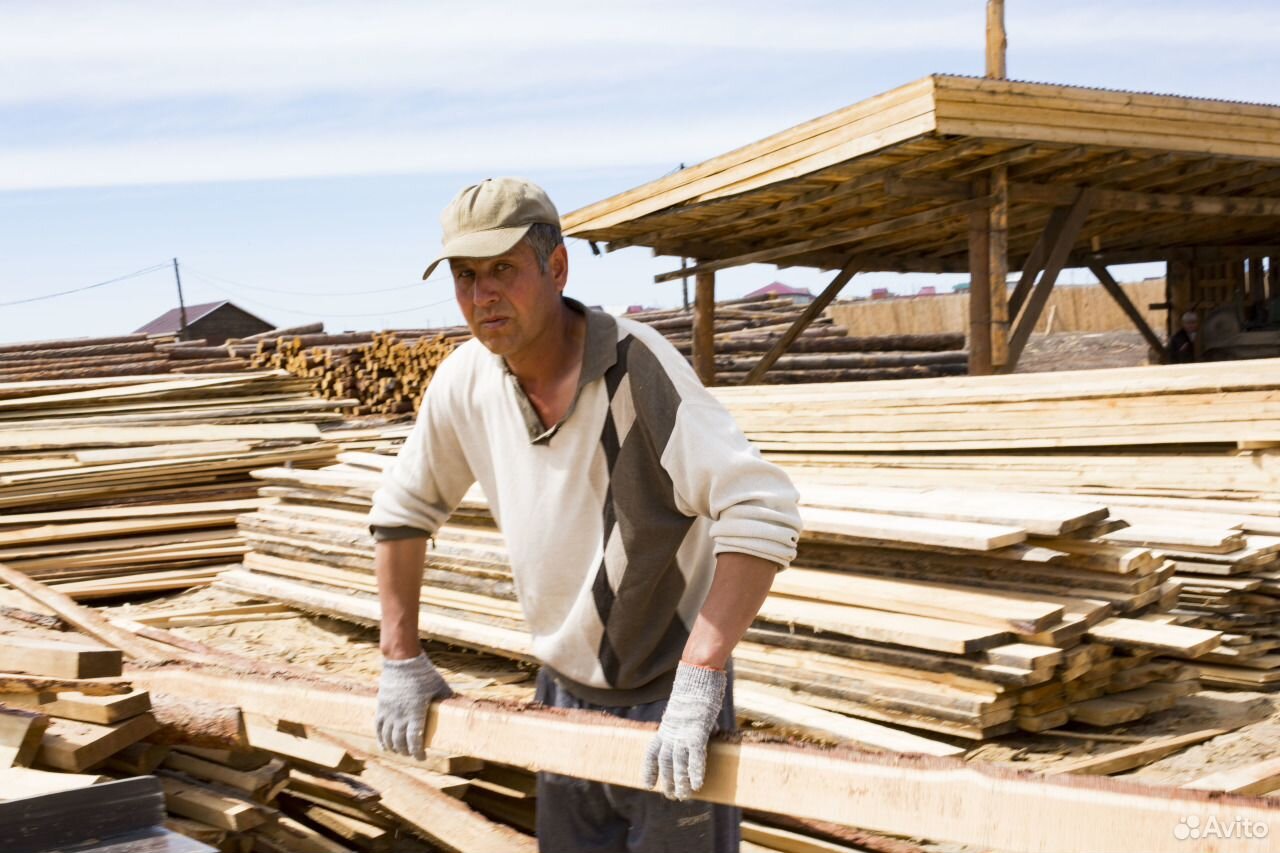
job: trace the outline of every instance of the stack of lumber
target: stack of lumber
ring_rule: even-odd
[[[175,373],[219,373],[247,369],[248,361],[229,354],[224,348],[207,346],[204,340],[179,341],[173,336],[149,336],[142,333],[122,336],[47,340],[0,345],[0,383],[63,379]]]
[[[295,853],[445,849],[464,853],[533,852],[535,771],[546,760],[517,754],[503,744],[476,744],[485,755],[472,757],[464,750],[473,736],[513,730],[529,710],[508,700],[483,699],[485,686],[496,683],[484,661],[444,667],[452,685],[476,698],[453,700],[436,729],[421,758],[382,753],[371,738],[375,696],[373,682],[340,679],[312,670],[241,655],[195,641],[158,625],[189,625],[174,614],[138,622],[92,610],[0,564],[0,577],[15,583],[31,604],[51,613],[40,627],[0,613],[0,839],[31,837],[35,827],[4,824],[8,812],[20,820],[45,809],[114,800],[122,810],[134,807],[115,790],[123,777],[136,784],[150,780],[164,828],[224,851],[262,850]],[[874,836],[839,826],[826,830],[792,819],[785,829],[752,820],[744,828],[758,850],[791,850],[798,841],[835,851],[863,849],[843,842]],[[582,713],[557,719],[585,733],[600,729],[598,715]],[[756,758],[769,773],[787,773],[772,752]],[[838,798],[816,812],[827,821],[838,816]],[[761,806],[760,792],[749,792],[745,804]],[[630,731],[628,749],[648,732]],[[476,711],[495,716],[492,721],[470,719]],[[638,778],[637,766],[624,769],[627,779]],[[547,727],[534,710],[531,723]],[[169,850],[196,850],[170,842]],[[807,758],[797,750],[784,761]],[[535,741],[558,736],[548,729]]]
[[[968,371],[963,334],[890,335],[854,337],[827,315],[815,319],[762,379],[763,383],[778,384],[871,380],[958,375]],[[805,308],[785,298],[766,296],[717,303],[715,313],[716,385],[739,385],[761,357],[779,341]],[[680,310],[632,312],[626,316],[660,330],[687,358],[692,356],[692,313]]]
[[[1074,721],[1098,726],[1127,722],[1172,706],[1178,697],[1198,688],[1193,667],[1157,656],[1197,657],[1218,646],[1222,633],[1147,619],[1175,603],[1174,566],[1149,549],[1107,542],[1099,537],[1114,528],[1103,504],[976,492],[924,495],[891,489],[803,487],[805,527],[798,560],[777,582],[757,621],[735,655],[739,710],[748,717],[825,739],[854,740],[874,747],[946,754],[957,749],[919,731],[977,740],[1020,729],[1038,732]],[[377,618],[372,550],[364,514],[390,456],[346,451],[337,464],[315,472],[268,468],[254,474],[266,484],[261,495],[279,500],[241,517],[240,529],[250,547],[242,569],[225,572],[219,586],[371,625]],[[514,594],[505,545],[475,490],[434,538],[426,563],[420,629],[427,638],[520,659],[529,658],[528,638]]]
[[[56,583],[63,591],[84,599],[207,584],[223,565],[237,561],[245,548],[235,529],[234,516],[260,505],[249,471],[264,465],[318,467],[332,462],[338,445],[326,439],[320,427],[340,423],[339,402],[309,397],[303,382],[283,374],[240,373],[190,377],[115,377],[0,384],[0,559],[29,575]]]
[[[749,436],[805,488],[870,486],[911,490],[1000,488],[1044,496],[1055,494],[1107,503],[1112,520],[1127,526],[1098,536],[1111,545],[1147,548],[1171,565],[1178,599],[1168,618],[1176,624],[1224,632],[1222,647],[1196,659],[1204,679],[1215,686],[1258,687],[1280,683],[1280,566],[1280,362],[1256,361],[1059,373],[1052,384],[1037,376],[1007,376],[760,390],[717,389]]]

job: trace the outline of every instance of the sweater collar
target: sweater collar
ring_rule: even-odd
[[[584,388],[592,382],[601,379],[617,361],[617,322],[613,317],[602,311],[588,308],[580,302],[569,297],[561,297],[569,308],[585,316],[586,326],[583,361],[574,397],[562,419],[548,428],[544,427],[535,408],[504,360],[500,360],[516,397],[531,443],[536,444],[547,443],[567,420],[573,415]]]

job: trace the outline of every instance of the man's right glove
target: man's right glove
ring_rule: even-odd
[[[430,702],[448,698],[454,694],[426,655],[421,654],[414,658],[402,660],[384,659],[379,684],[375,725],[379,745],[384,750],[412,756],[420,760],[425,758],[423,742],[427,710]]]

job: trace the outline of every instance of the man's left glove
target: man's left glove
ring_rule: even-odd
[[[379,746],[384,750],[413,756],[421,760],[425,757],[423,745],[425,723],[428,705],[433,701],[452,697],[452,691],[424,652],[411,659],[399,660],[384,659],[378,691],[375,724]]]
[[[726,675],[724,671],[682,663],[678,666],[671,694],[657,733],[649,745],[645,758],[644,785],[649,789],[657,782],[668,799],[685,800],[702,787],[705,777],[707,745],[720,713],[726,686]]]

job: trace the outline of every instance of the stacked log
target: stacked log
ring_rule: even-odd
[[[307,395],[306,383],[283,374],[239,373],[182,378],[156,377],[101,378],[0,384],[0,558],[31,577],[47,580],[80,599],[187,587],[210,582],[221,566],[238,561],[245,548],[235,529],[235,516],[260,504],[250,471],[263,465],[318,467],[332,462],[339,445],[322,434],[321,426],[340,424],[339,401],[320,400]]]
[[[179,341],[173,336],[151,336],[136,334],[124,336],[49,340],[0,345],[0,382],[18,382],[154,374],[226,372],[247,369],[248,361],[231,355],[223,348],[205,346],[205,340]]]
[[[354,415],[406,415],[415,411],[436,369],[457,343],[470,335],[456,330],[426,331],[400,330],[396,331],[327,335],[322,333],[278,337],[260,341],[253,346],[250,362],[256,368],[278,368],[310,380],[313,393],[326,398],[355,399],[357,403],[343,407],[346,413]],[[228,348],[235,353],[247,353],[244,344],[233,344]]]
[[[784,384],[959,375],[968,371],[963,334],[904,335],[852,337],[827,315],[816,318],[762,379],[762,384]],[[804,311],[804,306],[778,297],[768,296],[717,303],[715,310],[716,385],[739,385],[762,356],[771,349]],[[686,358],[692,355],[692,314],[673,310],[630,313],[627,318],[643,322],[661,331]]]
[[[744,715],[830,739],[832,733],[880,748],[947,754],[958,748],[937,735],[976,741],[1017,730],[1041,731],[1074,722],[1093,726],[1126,723],[1170,706],[1197,687],[1194,668],[1159,655],[1199,656],[1219,645],[1221,632],[1167,624],[1154,616],[1174,605],[1173,566],[1152,551],[1102,541],[1108,507],[1094,502],[972,493],[928,497],[894,490],[803,488],[805,529],[797,562],[779,577],[756,622],[735,654],[738,708]],[[219,586],[371,625],[377,618],[371,539],[364,522],[370,499],[391,456],[347,451],[336,465],[318,471],[262,470],[263,496],[280,499],[240,518],[241,530],[250,546],[242,569],[223,574]],[[426,562],[420,628],[424,637],[519,659],[529,658],[528,638],[515,595],[504,545],[480,495],[473,491],[434,539]]]

